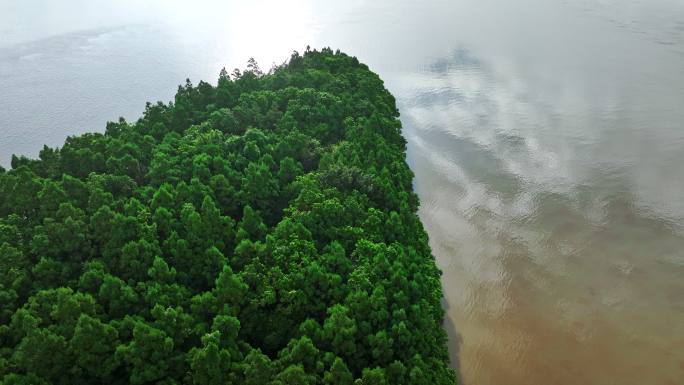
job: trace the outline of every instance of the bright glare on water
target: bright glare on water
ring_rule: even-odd
[[[58,145],[69,135],[103,130],[107,120],[138,118],[146,101],[170,100],[184,78],[215,81],[221,67],[243,67],[251,55],[265,68],[286,60],[293,49],[330,46],[357,56],[382,76],[398,100],[421,204],[420,214],[442,271],[452,360],[464,385],[681,384],[684,377],[684,71],[684,3],[680,0],[494,0],[333,2],[295,1],[186,2],[166,0],[146,1],[35,0],[19,1],[0,0],[0,163],[7,166],[12,153],[36,156],[43,144]]]

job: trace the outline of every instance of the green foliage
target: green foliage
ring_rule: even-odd
[[[102,323],[99,319],[82,314],[79,319],[73,336],[69,344],[70,349],[75,356],[75,361],[78,368],[82,370],[85,375],[102,382],[112,382],[111,376],[114,370],[118,367],[119,363],[114,353],[119,342],[117,329],[111,325]]]
[[[221,72],[216,86],[201,81],[196,87],[187,80],[170,104],[148,103],[142,117],[135,122],[109,122],[104,133],[69,137],[61,149],[44,148],[37,160],[14,156],[11,170],[0,169],[0,384],[246,384],[250,385],[325,384],[455,384],[454,374],[448,367],[439,276],[417,213],[418,199],[412,191],[412,174],[405,161],[405,146],[395,102],[379,78],[355,58],[325,49],[292,55],[289,63],[264,74],[253,59],[245,72]]]

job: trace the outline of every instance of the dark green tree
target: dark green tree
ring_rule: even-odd
[[[240,384],[263,385],[311,384],[346,385],[454,384],[442,322],[440,276],[417,213],[418,197],[412,190],[413,175],[406,162],[406,149],[394,97],[386,90],[381,79],[353,57],[328,49],[307,51],[291,55],[289,62],[264,73],[254,60],[231,76],[222,69],[217,84],[185,82],[170,103],[148,103],[140,119],[131,123],[121,119],[107,124],[104,132],[68,137],[61,148],[43,147],[37,160],[13,155],[10,170],[0,169],[0,385]]]

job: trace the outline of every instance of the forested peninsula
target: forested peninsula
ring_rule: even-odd
[[[148,103],[142,117],[132,124],[122,119],[107,124],[105,132],[69,137],[61,148],[44,147],[37,160],[13,156],[10,170],[0,169],[0,385],[163,384],[245,384],[428,385],[456,383],[449,366],[441,303],[440,274],[428,245],[428,237],[416,214],[419,202],[412,188],[413,175],[406,162],[406,147],[394,99],[378,76],[355,58],[327,49],[307,52],[292,55],[289,62],[264,74],[252,60],[244,72],[221,72],[216,86],[205,82],[180,86],[172,103]]]

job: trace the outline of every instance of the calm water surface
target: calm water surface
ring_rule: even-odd
[[[42,1],[0,1],[0,163],[7,165],[12,152],[35,156],[43,144],[60,145],[67,135],[103,130],[106,121],[123,116],[132,121],[143,111],[145,101],[170,100],[184,78],[215,80],[221,67],[242,67],[251,55],[265,67],[284,61],[295,48],[330,46],[352,53],[379,72],[398,99],[417,189],[422,201],[420,212],[442,271],[452,360],[465,385],[628,384],[682,384],[684,380],[684,67],[684,0],[531,0],[377,1],[315,2],[197,2],[191,7],[176,1]]]

